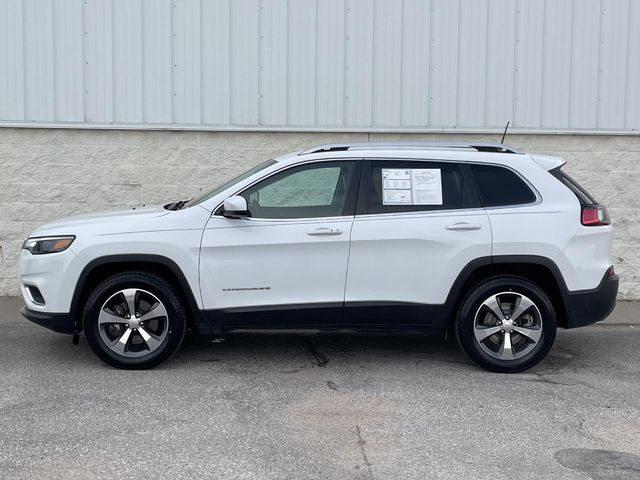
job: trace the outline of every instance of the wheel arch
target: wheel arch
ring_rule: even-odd
[[[526,255],[507,255],[503,256],[483,257],[468,263],[458,276],[449,293],[446,302],[450,322],[454,321],[458,313],[463,298],[476,283],[500,275],[511,275],[520,277],[534,282],[549,295],[557,316],[558,326],[567,327],[567,319],[571,314],[567,288],[559,268],[551,259],[542,256]]]
[[[158,275],[169,281],[174,285],[185,302],[189,316],[189,322],[198,324],[200,312],[194,293],[180,267],[172,260],[161,255],[145,254],[125,254],[121,255],[111,255],[97,258],[86,264],[79,277],[72,298],[70,313],[75,323],[77,331],[82,331],[82,309],[91,292],[99,283],[113,275],[127,271],[141,271]]]

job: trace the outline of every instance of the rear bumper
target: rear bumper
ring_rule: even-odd
[[[69,334],[73,334],[75,330],[75,322],[70,314],[52,313],[40,312],[28,309],[25,305],[19,312],[27,319],[39,325],[59,333]]]
[[[616,303],[619,282],[619,278],[616,274],[609,276],[605,275],[598,286],[593,290],[568,293],[566,303],[568,312],[566,328],[575,328],[591,324],[605,319],[613,310]]]

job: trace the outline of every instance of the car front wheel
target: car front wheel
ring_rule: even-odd
[[[83,326],[87,341],[94,352],[105,362],[115,367],[125,369],[143,369],[150,368],[166,360],[177,350],[185,335],[186,313],[181,300],[175,289],[162,278],[152,274],[140,272],[128,272],[113,276],[100,283],[87,300],[83,314]]]
[[[532,367],[544,358],[554,343],[556,332],[556,316],[553,306],[546,293],[535,284],[523,278],[503,276],[491,279],[478,285],[469,293],[456,320],[456,336],[461,347],[468,356],[480,366],[496,372],[513,373],[522,371]]]

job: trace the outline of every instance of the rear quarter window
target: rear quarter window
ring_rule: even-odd
[[[598,203],[579,183],[570,176],[564,172],[561,172],[560,180],[563,184],[573,192],[578,199],[581,205],[593,205]]]
[[[536,195],[523,179],[510,169],[501,166],[487,165],[469,164],[469,166],[477,186],[484,207],[519,205],[533,203],[536,199]]]

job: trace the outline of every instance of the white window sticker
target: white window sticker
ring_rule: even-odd
[[[383,205],[412,205],[411,175],[411,169],[382,169],[383,197]]]
[[[410,180],[411,176],[411,169],[382,169],[382,175],[383,179],[396,180]]]
[[[383,205],[443,205],[442,191],[441,169],[382,169]]]
[[[396,180],[384,179],[383,184],[384,190],[411,190],[411,179],[403,180]]]
[[[414,205],[443,205],[442,191],[441,169],[411,169],[412,200]]]
[[[385,188],[384,193],[383,204],[386,205],[401,205],[399,204],[412,205],[411,190],[386,190]]]

